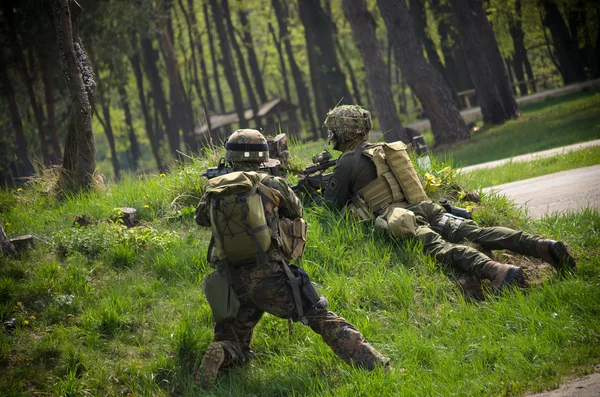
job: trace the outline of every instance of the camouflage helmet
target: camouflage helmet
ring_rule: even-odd
[[[330,110],[323,125],[329,129],[330,139],[334,137],[340,143],[345,143],[354,140],[363,140],[367,138],[372,125],[370,112],[357,105],[342,105]]]
[[[228,139],[225,146],[226,150],[225,159],[230,162],[238,162],[261,163],[265,162],[269,160],[269,147],[266,139],[258,130],[250,129],[241,129],[234,132]]]

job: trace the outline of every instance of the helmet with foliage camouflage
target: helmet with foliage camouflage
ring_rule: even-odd
[[[265,162],[269,160],[269,150],[267,140],[258,130],[250,129],[241,129],[234,132],[228,139],[225,146],[226,150],[225,159],[230,162],[238,162],[261,163]]]
[[[327,113],[327,117],[323,125],[329,129],[329,139],[335,138],[339,143],[345,143],[354,140],[363,140],[367,138],[372,126],[370,112],[357,105],[343,105],[335,108]]]

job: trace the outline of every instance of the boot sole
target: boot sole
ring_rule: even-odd
[[[559,271],[564,270],[575,270],[576,265],[574,260],[569,253],[566,247],[563,242],[557,241],[549,250],[550,254],[553,258],[556,264],[552,265]]]
[[[507,273],[504,279],[494,294],[494,295],[498,295],[502,292],[504,288],[513,283],[521,280],[523,276],[523,272],[522,268],[518,267],[512,267]]]
[[[223,363],[225,358],[225,354],[223,346],[219,345],[214,347],[209,347],[206,352],[195,379],[195,383],[202,389],[210,389],[215,385],[219,369]]]

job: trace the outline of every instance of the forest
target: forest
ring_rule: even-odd
[[[65,189],[77,189],[91,185],[96,177],[117,181],[126,173],[166,172],[192,156],[202,156],[206,149],[220,146],[229,134],[239,128],[258,128],[271,137],[283,131],[295,143],[325,138],[322,126],[327,111],[339,104],[360,104],[373,113],[375,129],[385,141],[410,141],[415,132],[405,126],[420,119],[429,119],[435,147],[458,143],[470,138],[470,131],[458,112],[472,106],[481,106],[484,124],[501,124],[520,115],[516,97],[585,80],[600,77],[600,3],[590,0],[138,0],[43,0],[3,0],[0,10],[0,93],[0,185],[17,186],[33,176],[49,172],[59,173]]]

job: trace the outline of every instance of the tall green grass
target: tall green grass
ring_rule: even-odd
[[[347,366],[308,328],[296,323],[289,332],[286,321],[266,314],[255,330],[253,345],[257,359],[225,372],[213,392],[200,391],[192,385],[193,374],[212,338],[211,312],[201,291],[201,280],[211,271],[205,257],[210,231],[200,229],[193,223],[193,211],[206,183],[200,174],[208,161],[196,160],[167,175],[142,176],[107,185],[105,191],[74,195],[59,202],[38,183],[19,191],[0,191],[0,220],[10,236],[27,233],[35,236],[36,248],[14,257],[0,258],[0,314],[3,321],[16,318],[16,330],[0,329],[0,383],[3,395],[107,395],[184,396],[201,395],[246,396],[430,395],[459,396],[519,395],[556,386],[566,375],[590,373],[600,354],[600,232],[600,213],[595,210],[534,220],[526,217],[506,198],[486,195],[473,212],[481,225],[505,225],[565,241],[578,260],[578,269],[571,275],[559,276],[550,270],[548,280],[525,289],[514,288],[499,297],[488,296],[480,301],[465,299],[457,280],[464,276],[422,253],[420,243],[392,240],[367,225],[350,222],[331,209],[309,206],[304,210],[309,224],[308,243],[304,258],[298,263],[308,271],[319,292],[329,300],[330,308],[354,324],[375,347],[391,358],[394,372],[368,372]],[[433,169],[418,169],[423,178],[427,171],[443,180],[433,193],[435,197],[452,193],[451,182],[466,183],[447,160],[433,158]],[[128,206],[139,210],[140,226],[128,230],[115,221],[115,208]],[[301,165],[321,147],[292,147]],[[98,223],[88,227],[73,226],[74,217],[82,215],[93,217]]]

